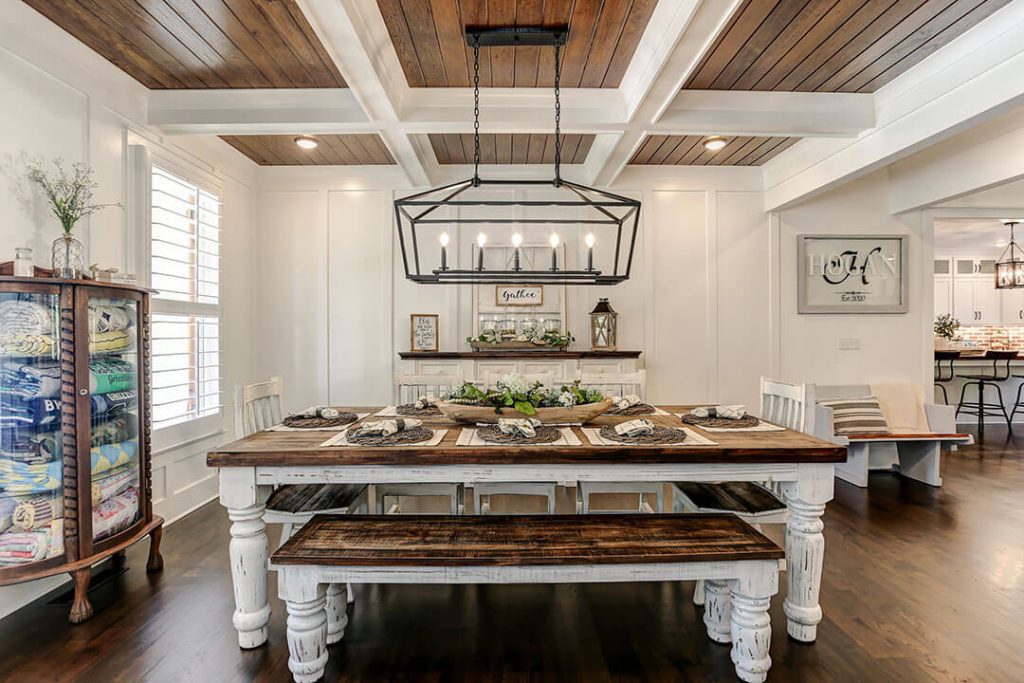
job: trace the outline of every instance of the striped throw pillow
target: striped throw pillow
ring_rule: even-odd
[[[818,401],[819,405],[833,409],[834,431],[836,435],[851,435],[890,434],[891,430],[876,398],[872,396],[857,398]]]

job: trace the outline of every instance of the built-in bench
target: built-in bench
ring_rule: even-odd
[[[928,433],[897,433],[836,436],[832,409],[818,404],[815,409],[814,432],[816,436],[848,447],[848,461],[836,465],[836,477],[860,487],[867,487],[869,470],[887,470],[938,487],[942,482],[940,474],[941,452],[943,447],[973,444],[973,437],[969,434],[957,432],[954,406],[925,403],[923,407],[929,429]],[[870,385],[815,385],[816,400],[850,399],[868,396],[872,394]]]
[[[765,680],[769,666],[770,623],[768,613],[770,599],[777,591],[779,564],[784,550],[734,515],[652,515],[532,516],[317,516],[274,553],[270,562],[278,571],[279,596],[286,602],[290,670],[298,683],[312,683],[324,674],[327,658],[326,586],[339,583],[492,584],[623,582],[705,580],[706,600],[704,620],[711,640],[732,644],[732,659],[740,680],[759,683]]]

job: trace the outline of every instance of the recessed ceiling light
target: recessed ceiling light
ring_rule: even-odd
[[[711,151],[718,151],[725,147],[727,143],[726,139],[720,136],[711,136],[706,138],[703,144],[706,150]]]
[[[318,146],[318,142],[315,138],[308,136],[299,136],[294,138],[294,142],[300,147],[307,150],[316,148]]]

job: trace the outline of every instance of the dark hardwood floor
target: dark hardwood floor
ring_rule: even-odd
[[[984,444],[944,456],[942,490],[882,474],[872,475],[870,489],[863,490],[837,482],[836,497],[826,512],[826,571],[821,599],[825,614],[816,645],[797,644],[786,637],[781,593],[773,601],[772,681],[1024,682],[1024,434],[1008,441],[1002,432],[989,428]],[[712,644],[705,636],[699,610],[690,602],[691,584],[533,586],[359,586],[344,642],[332,648],[327,681],[735,681],[728,647]],[[146,576],[144,542],[128,552],[129,571],[96,587],[91,594],[97,616],[79,627],[66,623],[67,605],[42,600],[0,621],[0,681],[178,682],[289,681],[283,607],[275,598],[268,645],[254,652],[239,651],[231,624],[233,606],[227,559],[227,518],[214,502],[167,529],[164,540],[165,572]]]

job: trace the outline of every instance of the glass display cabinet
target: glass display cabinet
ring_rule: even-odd
[[[109,556],[122,563],[126,548],[144,537],[151,537],[148,572],[163,568],[159,548],[163,520],[152,513],[150,450],[151,414],[148,383],[150,335],[148,291],[133,287],[92,281],[0,276],[0,586],[67,572],[74,578],[75,594],[69,619],[77,624],[93,614],[87,595],[92,565]]]

